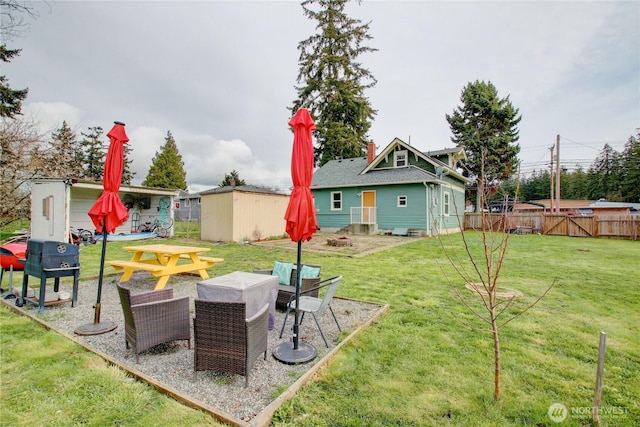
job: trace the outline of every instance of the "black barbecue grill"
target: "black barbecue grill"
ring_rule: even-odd
[[[38,313],[42,313],[44,309],[46,292],[46,280],[49,278],[54,278],[54,292],[58,292],[60,277],[74,276],[72,295],[72,307],[76,306],[80,267],[79,260],[79,246],[68,243],[35,239],[29,239],[27,243],[26,260],[25,264],[21,297],[16,299],[16,305],[20,307],[27,301],[34,302],[32,299],[26,298],[28,287],[28,277],[32,276],[40,278],[40,286],[38,302]],[[68,299],[59,301],[61,302],[68,301]]]

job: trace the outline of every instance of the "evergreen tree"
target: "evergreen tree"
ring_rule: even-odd
[[[102,127],[88,127],[89,133],[80,133],[83,137],[81,142],[84,168],[83,178],[95,181],[102,181],[105,157],[107,147],[101,139],[103,132]]]
[[[365,155],[371,121],[377,112],[371,106],[369,100],[364,94],[365,89],[373,87],[377,82],[372,73],[356,60],[363,54],[378,50],[364,45],[371,37],[368,32],[369,24],[361,24],[360,20],[350,18],[344,13],[348,0],[304,0],[302,5],[305,16],[317,22],[318,33],[298,43],[299,57],[299,73],[296,81],[302,86],[296,86],[298,96],[291,109],[292,114],[302,107],[308,108],[315,121],[316,127],[314,134],[317,144],[314,150],[314,157],[317,164],[322,165],[338,156],[345,158],[359,157]]]
[[[496,87],[490,82],[476,81],[465,86],[461,94],[460,100],[462,105],[456,108],[452,115],[445,115],[453,135],[451,141],[465,149],[468,158],[464,162],[465,176],[478,179],[482,170],[485,183],[490,184],[507,179],[516,172],[518,164],[519,145],[514,143],[519,139],[517,125],[520,121],[519,110],[512,105],[508,97],[499,99]]]
[[[46,176],[52,178],[74,177],[75,178],[84,176],[82,147],[75,134],[64,120],[60,128],[52,133],[49,141],[48,160],[46,166]]]
[[[623,198],[624,201],[637,203],[640,202],[640,132],[637,137],[631,136],[625,146],[622,155],[622,169],[623,173],[621,187]]]
[[[161,152],[156,152],[151,165],[147,176],[141,184],[145,186],[170,189],[177,189],[186,190],[187,186],[186,181],[186,173],[184,169],[184,163],[178,149],[170,130],[165,138],[165,143],[161,148]]]
[[[594,161],[590,167],[588,173],[589,193],[590,199],[597,200],[603,198],[609,201],[621,201],[622,156],[608,144],[605,144],[599,155]]]
[[[546,199],[550,198],[550,185],[551,177],[549,171],[545,170],[543,171],[534,171],[532,175],[524,180],[521,188],[522,200],[527,200],[525,201]]]
[[[226,174],[220,184],[220,186],[242,186],[246,185],[245,181],[243,180],[239,177],[239,173],[234,169],[228,174]]]
[[[122,179],[121,183],[127,185],[131,185],[132,180],[136,173],[131,170],[131,165],[133,161],[131,154],[133,149],[130,143],[125,143],[123,153],[123,170]]]
[[[519,178],[512,178],[505,180],[502,185],[502,192],[495,197],[495,199],[499,199],[503,197],[511,199],[511,200],[516,199],[520,201],[522,200],[522,185],[524,180]]]
[[[15,90],[11,89],[7,79],[4,75],[0,75],[0,117],[13,117],[18,114],[21,114],[22,102],[27,96],[28,92],[28,89]],[[0,60],[5,63],[9,63],[13,57],[17,56],[21,51],[20,49],[14,50],[7,49],[5,44],[0,45]]]
[[[569,173],[563,170],[561,174],[561,188],[562,194],[561,196],[563,199],[580,200],[588,199],[587,184],[587,175],[579,164],[574,172]]]

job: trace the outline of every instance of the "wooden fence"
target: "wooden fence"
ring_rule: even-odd
[[[485,213],[484,217],[487,224],[486,228],[495,231],[507,231],[521,234],[534,233],[579,237],[616,238],[635,240],[640,239],[640,215],[577,215],[533,213],[495,214]],[[465,213],[464,220],[464,229],[483,229],[483,213]]]

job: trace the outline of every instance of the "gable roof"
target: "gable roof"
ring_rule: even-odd
[[[315,171],[310,189],[379,185],[402,184],[432,182],[444,182],[434,174],[413,165],[397,168],[375,168],[392,153],[396,146],[400,146],[415,155],[434,165],[434,169],[441,167],[448,174],[466,183],[467,179],[444,163],[428,156],[396,137],[382,152],[375,157],[371,163],[367,163],[367,157],[362,157],[331,160]],[[457,153],[462,149],[458,148],[451,151]]]
[[[401,168],[373,170],[366,173],[362,173],[367,166],[367,157],[357,157],[359,158],[342,159],[329,161],[314,173],[311,189],[330,187],[338,187],[393,184],[420,183],[430,181],[438,181],[435,175],[416,167],[412,166]]]
[[[178,197],[181,199],[196,199],[200,197],[200,192],[192,193],[187,192],[189,191],[180,190]]]
[[[425,156],[439,156],[443,155],[454,154],[458,155],[458,158],[467,158],[466,153],[462,147],[454,147],[450,148],[446,148],[441,150],[436,150],[424,152]]]
[[[434,165],[434,167],[443,167],[448,169],[448,173],[458,177],[460,179],[466,180],[459,173],[448,165],[441,161],[432,157],[428,154],[420,151],[396,137],[383,151],[376,156],[373,160],[361,173],[364,174],[376,168],[381,162],[386,161],[391,154],[395,151],[396,147],[400,147],[405,150],[413,154],[414,156]],[[457,153],[464,152],[463,148],[457,147],[456,148],[441,150],[431,153],[431,155],[444,155],[452,153]]]
[[[272,194],[275,195],[286,196],[286,195],[274,191],[267,188],[250,185],[245,185],[243,186],[223,186],[200,192],[200,195],[218,194],[227,193],[235,191],[249,193],[249,192],[254,193]]]

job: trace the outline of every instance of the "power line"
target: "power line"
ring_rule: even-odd
[[[626,140],[622,141],[617,140],[615,141],[592,141],[580,142],[572,140],[566,137],[561,137],[562,140],[565,140],[570,142],[593,150],[600,151],[605,144],[611,146],[614,144],[619,144],[623,145],[627,142]],[[596,145],[600,148],[595,148],[595,146],[590,146],[586,144]]]

